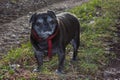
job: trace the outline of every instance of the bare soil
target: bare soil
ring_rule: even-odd
[[[7,23],[12,21],[10,20],[13,20],[17,18],[27,14],[31,11],[35,11],[48,5],[50,5],[57,2],[64,1],[62,0],[50,0],[52,1],[46,0],[0,0],[0,15],[1,13],[0,18],[0,24],[2,24]]]
[[[120,80],[120,18],[119,16],[116,20],[115,26],[113,26],[117,29],[116,30],[112,32],[115,34],[112,39],[109,40],[109,51],[110,53],[114,53],[116,57],[115,58],[111,57],[110,60],[109,64],[107,65],[104,71],[104,76],[105,80]]]

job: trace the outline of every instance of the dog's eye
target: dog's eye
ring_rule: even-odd
[[[54,24],[54,21],[52,20],[48,23],[53,24]]]
[[[42,24],[39,22],[37,22],[36,25],[39,26]]]

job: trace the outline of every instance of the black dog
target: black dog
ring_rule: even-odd
[[[32,23],[31,34],[30,38],[32,43],[35,54],[35,58],[36,58],[38,64],[38,68],[34,71],[39,71],[40,69],[40,67],[43,63],[43,58],[46,54],[49,58],[52,58],[52,56],[54,53],[58,53],[58,57],[59,61],[57,72],[60,73],[62,73],[63,65],[64,65],[65,53],[65,49],[66,47],[70,42],[73,46],[74,51],[73,55],[72,60],[76,60],[77,55],[77,51],[79,47],[80,41],[80,26],[79,22],[77,18],[71,14],[66,12],[59,14],[58,13],[57,17],[53,11],[48,11],[44,13],[42,13],[36,14],[36,13],[32,15],[31,20],[30,18],[30,23]]]

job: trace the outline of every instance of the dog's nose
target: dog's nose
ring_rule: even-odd
[[[45,33],[47,31],[51,31],[50,27],[46,26],[44,28]]]

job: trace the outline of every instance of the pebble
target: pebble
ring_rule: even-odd
[[[17,36],[14,34],[12,34],[11,37],[14,38]]]

